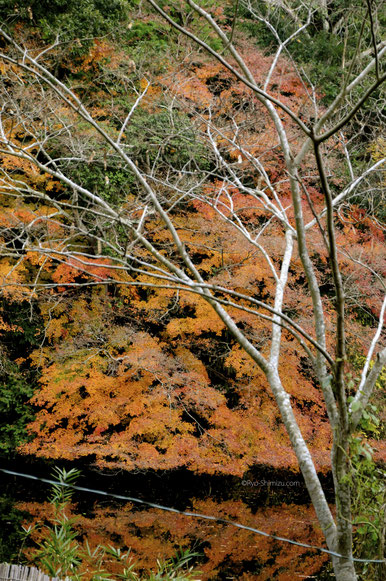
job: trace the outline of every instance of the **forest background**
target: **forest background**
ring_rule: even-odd
[[[385,449],[379,411],[382,406],[382,358],[376,358],[384,313],[384,250],[382,172],[385,144],[381,134],[381,94],[382,20],[377,2],[317,2],[310,7],[294,2],[201,3],[226,34],[226,40],[192,3],[159,3],[159,7],[181,28],[189,31],[220,57],[235,46],[258,85],[287,109],[278,109],[292,148],[302,147],[302,128],[322,117],[339,98],[342,86],[363,75],[337,112],[342,126],[323,147],[324,172],[310,155],[305,156],[298,182],[310,253],[326,330],[322,347],[312,288],[299,251],[293,251],[296,211],[291,198],[291,177],[277,130],[253,89],[198,47],[193,37],[171,29],[166,19],[144,2],[1,2],[0,9],[5,26],[2,44],[2,201],[1,212],[2,340],[1,445],[5,458],[20,453],[29,457],[90,463],[102,470],[161,471],[184,469],[203,475],[245,476],[256,465],[285,474],[298,473],[298,462],[264,371],[250,357],[237,336],[238,332],[266,358],[279,340],[280,378],[319,475],[331,474],[332,421],[326,410],[326,393],[337,400],[340,411],[354,400],[355,436],[349,428],[344,446],[346,479],[335,479],[335,487],[352,490],[357,556],[379,557],[384,524],[384,501],[380,492],[379,468]],[[183,288],[184,278],[173,278],[160,268],[171,262],[182,273],[186,252],[200,283],[212,287],[217,304],[224,300],[235,327],[234,333],[209,302]],[[338,252],[339,277],[335,276],[325,212],[329,192],[334,200],[333,232]],[[344,295],[345,337],[336,340],[337,277]],[[371,402],[354,399],[373,370],[377,372]],[[166,216],[159,213],[140,178],[147,178]],[[105,141],[107,134],[133,162],[134,168]],[[324,352],[330,365],[320,383],[319,354]],[[79,99],[101,131],[97,132],[80,112]],[[27,47],[32,61],[27,62],[17,46]],[[363,97],[363,106],[346,120],[346,116]],[[311,573],[319,569],[324,558],[313,559]],[[154,252],[140,245],[144,233]],[[285,299],[278,295],[279,282],[286,286]],[[338,398],[339,376],[345,393]],[[165,227],[165,217],[171,217],[173,228]],[[280,274],[287,262],[286,281]],[[335,350],[333,364],[327,357]]]

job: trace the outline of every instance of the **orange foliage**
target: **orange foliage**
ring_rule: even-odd
[[[148,272],[122,271],[129,237],[114,221],[105,228],[106,237],[116,238],[119,251],[101,259],[82,229],[74,235],[76,220],[68,207],[58,216],[55,201],[72,194],[59,182],[27,160],[2,153],[0,160],[6,174],[1,186],[0,241],[7,250],[16,231],[23,249],[17,259],[7,256],[0,262],[0,281],[5,299],[15,301],[37,296],[32,287],[35,282],[56,288],[39,294],[39,310],[44,320],[46,344],[31,355],[31,362],[41,370],[40,389],[32,400],[38,415],[28,428],[35,439],[23,446],[22,452],[49,458],[74,458],[94,456],[99,467],[133,469],[170,469],[182,466],[201,473],[224,473],[240,475],[255,463],[296,470],[297,464],[263,374],[234,341],[210,305],[197,295],[161,288],[135,290],[136,286],[160,283]],[[212,135],[217,148],[251,186],[251,195],[229,185],[220,173],[200,186],[191,202],[184,199],[169,214],[194,264],[207,283],[224,287],[272,306],[276,282],[271,268],[280,268],[283,246],[282,225],[271,218],[253,189],[264,191],[267,201],[274,198],[267,181],[274,185],[290,220],[294,220],[287,175],[277,148],[277,135],[252,92],[218,64],[210,63],[200,54],[192,63],[164,63],[164,72],[152,80],[139,107],[154,114],[173,99],[177,111],[189,115],[197,113],[197,133],[203,141],[210,113],[219,130]],[[289,333],[283,332],[280,371],[284,387],[290,395],[298,420],[319,470],[328,471],[331,436],[321,395],[312,368]],[[378,273],[385,272],[380,226],[355,204],[339,216],[337,238],[340,249],[360,259],[364,249],[368,265],[376,264]],[[373,280],[370,269],[362,269],[342,255],[340,259],[353,315],[347,323],[347,338],[362,348],[372,331],[355,317],[356,296],[362,294],[370,314],[377,315],[373,297],[380,296],[380,284]],[[47,129],[60,132],[68,123],[74,142],[79,139],[88,166],[97,155],[101,165],[103,138],[78,119],[74,111],[47,93],[56,116],[48,121]],[[271,79],[269,91],[306,120],[315,113],[306,100],[307,90],[287,61],[281,59]],[[308,332],[313,335],[312,307],[299,257],[294,253],[283,309]],[[106,40],[96,40],[89,52],[67,67],[73,74],[86,76],[107,66],[115,73],[127,58]],[[237,325],[265,356],[269,351],[272,323],[236,307],[251,306],[247,300],[229,297],[236,303],[227,309]],[[93,94],[90,110],[112,137],[117,137],[116,110],[108,89],[101,82]],[[144,234],[161,254],[181,264],[170,233],[150,211],[142,225]],[[309,235],[309,247],[321,288],[332,286],[327,254],[316,228]],[[262,54],[241,36],[238,48],[256,79],[265,77],[273,58]],[[14,181],[52,195],[53,205],[6,196]],[[304,182],[303,209],[306,220],[314,218],[312,208],[318,213],[325,202],[309,177]],[[135,192],[127,191],[118,210],[136,224],[144,212]],[[9,139],[22,151],[30,137],[23,124],[5,118],[4,127]],[[323,292],[328,350],[333,345],[334,309],[327,292]],[[235,227],[239,221],[257,235],[272,264]],[[287,117],[284,122],[294,149],[299,140],[299,129]],[[139,243],[133,246],[136,259],[154,264],[154,260]],[[258,158],[267,172],[263,178],[249,163]],[[80,205],[95,232],[99,219]],[[164,175],[157,185],[167,205],[169,191],[162,184]],[[311,177],[315,168],[307,157],[303,168]],[[31,130],[39,135],[41,120],[38,115]],[[149,85],[144,77],[137,81],[141,92]],[[216,17],[221,17],[221,8],[213,7]],[[236,140],[233,121],[240,127]],[[139,97],[134,89],[128,102]],[[0,320],[0,328],[7,331],[6,324]]]
[[[172,319],[165,327],[163,341],[147,333],[114,323],[109,310],[110,298],[96,290],[89,298],[83,297],[69,303],[65,298],[55,308],[47,306],[46,338],[51,344],[35,352],[30,359],[41,367],[41,388],[31,400],[38,408],[37,419],[28,426],[35,439],[21,448],[24,453],[45,457],[69,459],[93,455],[98,466],[107,468],[144,469],[170,469],[184,466],[200,473],[224,473],[241,475],[253,464],[263,464],[281,468],[295,468],[296,460],[263,377],[251,360],[235,346],[224,359],[222,388],[212,382],[208,374],[210,367],[194,354],[207,334],[222,341],[224,330],[205,303],[191,295],[181,295],[179,308],[191,310],[190,316]],[[299,403],[299,420],[309,441],[319,469],[326,470],[329,462],[328,453],[329,432],[323,417],[323,405],[320,395],[310,382],[298,381],[297,358],[291,363],[288,358],[288,390],[293,392]],[[115,315],[119,318],[136,306],[135,300],[131,305],[123,304]],[[303,417],[301,409],[312,402],[312,415]],[[252,324],[241,311],[243,324]],[[303,386],[302,391],[296,390],[295,385]],[[228,406],[233,399],[239,403]]]
[[[269,581],[274,578],[280,581],[290,581],[298,574],[309,576],[318,573],[328,557],[322,553],[260,536],[250,531],[238,529],[228,524],[212,522],[156,509],[139,509],[131,502],[119,507],[107,506],[95,502],[90,515],[77,516],[79,532],[85,534],[92,549],[98,544],[113,544],[122,548],[131,548],[134,561],[146,571],[156,566],[156,559],[163,560],[172,557],[177,547],[190,548],[193,544],[196,551],[203,552],[203,563],[198,562],[197,567],[203,573],[199,576],[203,581],[228,575],[246,581]],[[322,535],[312,508],[290,504],[273,507],[264,507],[252,512],[245,500],[223,501],[192,499],[189,511],[211,515],[239,522],[245,525],[279,536],[318,546],[323,546]],[[19,503],[18,508],[29,511],[35,522],[42,519],[49,520],[52,508],[47,504],[29,503]],[[76,514],[76,505],[70,513]],[[107,562],[105,566],[110,570],[111,564]]]

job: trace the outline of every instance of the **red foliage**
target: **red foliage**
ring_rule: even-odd
[[[164,560],[173,556],[177,547],[189,548],[193,545],[199,553],[203,545],[204,562],[196,567],[203,573],[199,576],[203,581],[227,575],[246,581],[269,581],[274,578],[280,581],[290,581],[297,575],[311,576],[319,572],[329,556],[322,553],[260,536],[250,531],[238,529],[228,524],[218,523],[154,509],[139,510],[130,503],[116,508],[95,503],[90,516],[78,515],[80,533],[84,533],[92,549],[98,544],[111,544],[124,548],[131,548],[134,560],[144,571],[155,567],[157,559]],[[262,508],[252,512],[243,500],[218,502],[213,500],[193,500],[189,511],[212,515],[239,522],[245,525],[279,536],[318,546],[323,546],[322,535],[312,509],[292,504]],[[30,503],[19,503],[18,508],[26,510],[33,516],[34,522],[49,518],[51,507],[47,504]],[[76,515],[76,505],[72,513]],[[107,562],[108,571],[111,564]]]

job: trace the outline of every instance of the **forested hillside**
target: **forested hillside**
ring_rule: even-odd
[[[64,462],[105,471],[168,473],[179,468],[207,477],[244,477],[255,469],[303,475],[321,530],[298,533],[303,542],[321,545],[323,532],[329,550],[345,557],[333,557],[334,573],[340,581],[356,579],[352,557],[381,560],[385,505],[379,482],[386,449],[382,425],[386,352],[381,339],[385,312],[384,177],[385,140],[382,136],[383,24],[378,2],[276,2],[240,0],[236,2],[142,2],[118,0],[42,1],[3,0],[0,4],[2,27],[0,38],[0,220],[1,348],[0,448],[4,459]],[[292,557],[287,555],[281,563],[283,573],[233,569],[240,579],[285,579]],[[207,579],[223,579],[216,552],[214,536],[204,572]],[[251,512],[238,500],[227,508],[229,516],[253,523]],[[336,509],[331,511],[318,477],[333,478]],[[136,542],[110,524],[104,526],[127,546]],[[383,566],[366,564],[366,579],[376,579]],[[175,522],[168,525],[179,528],[186,547],[193,531]],[[303,565],[309,575],[319,571],[324,558]],[[238,554],[237,544],[230,532],[228,552]],[[218,511],[213,500],[197,511]],[[28,507],[38,516],[42,508]],[[279,516],[272,510],[271,523]]]

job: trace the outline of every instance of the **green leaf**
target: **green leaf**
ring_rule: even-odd
[[[359,401],[354,401],[352,405],[351,406],[351,412],[354,413],[362,409],[363,409],[362,403]]]

